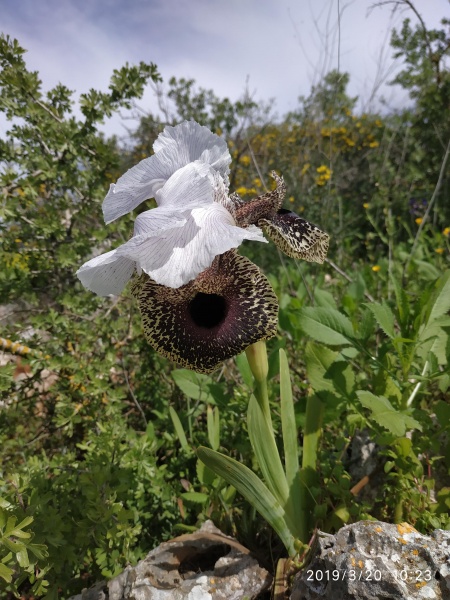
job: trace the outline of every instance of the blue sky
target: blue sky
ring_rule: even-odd
[[[172,75],[195,79],[200,86],[214,89],[216,94],[236,100],[247,86],[257,100],[275,98],[277,113],[282,114],[296,107],[299,94],[307,95],[311,87],[330,69],[338,67],[351,74],[350,93],[360,97],[360,106],[367,106],[375,84],[394,66],[389,46],[389,31],[394,26],[398,27],[406,16],[414,17],[411,13],[397,11],[394,15],[390,6],[369,8],[375,3],[369,0],[62,0],[1,0],[0,29],[17,39],[28,51],[25,57],[29,68],[39,71],[45,90],[61,82],[79,94],[91,88],[106,89],[113,69],[121,67],[125,62],[136,63],[142,60],[155,63],[166,82]],[[415,4],[429,27],[438,27],[441,18],[450,16],[449,0],[416,0]],[[401,89],[384,86],[380,88],[389,106],[400,106],[407,101]],[[156,101],[150,88],[139,103],[143,110],[156,110]],[[121,119],[115,118],[105,126],[106,133],[125,133]],[[0,121],[0,133],[4,126]]]

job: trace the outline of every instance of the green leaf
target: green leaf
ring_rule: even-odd
[[[196,469],[196,473],[199,480],[201,484],[210,487],[213,485],[214,481],[218,476],[201,461],[197,459]]]
[[[212,379],[209,376],[186,369],[178,369],[171,372],[171,374],[176,384],[183,392],[189,398],[211,404],[215,404],[214,398],[210,392],[209,385],[213,383]]]
[[[428,353],[433,353],[439,365],[446,365],[448,361],[449,343],[449,336],[446,330],[450,329],[450,317],[443,316],[430,322],[422,329],[419,334],[416,353],[420,357],[425,361],[428,357]]]
[[[181,422],[176,412],[173,407],[169,406],[169,413],[176,432],[177,436],[182,447],[185,452],[191,453],[191,449],[189,444],[188,444],[186,436]]]
[[[7,537],[3,537],[2,539],[2,543],[12,552],[16,554],[25,548],[25,545],[21,542],[15,542],[11,540]]]
[[[405,337],[406,333],[406,327],[408,323],[410,311],[410,307],[407,294],[404,289],[399,283],[391,271],[390,277],[396,298],[396,305],[398,313],[398,318],[403,337]]]
[[[23,548],[23,549],[16,553],[17,563],[18,561],[19,566],[23,568],[27,568],[30,564],[28,554],[26,547]]]
[[[23,519],[19,524],[15,525],[13,529],[6,529],[5,535],[21,538],[27,539],[31,537],[31,534],[23,531],[22,530],[26,527],[33,522],[34,518],[32,516],[28,516]]]
[[[204,447],[200,447],[197,451],[198,456],[207,466],[235,488],[266,521],[276,531],[291,557],[296,555],[295,540],[285,521],[285,513],[282,507],[275,497],[257,476],[246,466],[229,457]]]
[[[189,502],[200,504],[205,504],[207,503],[209,499],[209,495],[205,493],[193,492],[186,492],[181,494],[181,497],[185,500]]]
[[[337,311],[337,305],[334,296],[328,291],[320,289],[316,289],[314,292],[314,301],[316,306],[320,307],[336,309]]]
[[[5,565],[1,563],[0,564],[0,577],[8,583],[11,583],[14,572],[13,569],[11,569]]]
[[[30,552],[36,556],[39,560],[44,560],[47,556],[48,558],[48,549],[46,545],[40,544],[36,544],[32,543],[27,546],[27,547]]]
[[[302,309],[300,314],[299,321],[301,327],[304,332],[315,340],[326,344],[333,345],[352,344],[356,336],[351,322],[345,315],[334,309],[326,308],[307,307]]]
[[[297,476],[299,469],[299,461],[298,456],[299,452],[295,414],[288,362],[285,351],[281,349],[279,350],[280,370],[280,407],[284,453],[286,476],[288,486],[292,493],[292,485],[297,480]]]
[[[445,315],[450,311],[450,269],[445,274],[440,277],[437,283],[437,288],[427,323],[430,323],[436,319]]]
[[[289,496],[289,489],[283,467],[273,433],[266,420],[254,395],[252,395],[248,404],[247,424],[250,441],[266,484],[277,499],[281,506],[285,507]]]
[[[367,308],[371,311],[377,321],[379,325],[382,329],[390,338],[394,338],[395,334],[394,325],[395,319],[394,315],[389,306],[384,303],[380,304],[376,302],[370,304],[366,304]]]
[[[213,408],[208,405],[207,410],[207,424],[208,438],[211,448],[215,450],[219,449],[220,441],[220,430],[219,411],[218,407]]]
[[[253,376],[246,356],[245,352],[235,357],[235,361],[243,380],[247,386],[251,389],[253,388]]]
[[[335,352],[324,346],[309,341],[306,346],[305,355],[306,368],[309,381],[315,392],[320,394],[321,390],[331,392],[346,399],[350,398],[354,392],[355,378],[351,365],[346,361],[342,360],[340,353]]]
[[[384,396],[376,396],[370,392],[366,391],[358,391],[357,395],[361,404],[372,412],[372,418],[381,426],[389,431],[394,435],[398,437],[403,437],[408,429],[417,429],[422,430],[421,424],[412,417],[400,411],[395,410],[389,401]]]

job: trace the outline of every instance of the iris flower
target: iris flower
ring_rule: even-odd
[[[145,273],[158,283],[175,289],[186,284],[211,265],[216,256],[240,245],[244,239],[266,242],[259,227],[250,226],[245,229],[237,226],[229,209],[230,201],[227,194],[230,157],[226,141],[191,120],[175,127],[166,127],[154,144],[155,154],[143,160],[120,177],[116,184],[112,184],[103,204],[104,219],[107,224],[128,213],[149,198],[155,198],[158,207],[141,213],[136,219],[132,238],[116,249],[91,259],[78,270],[77,275],[86,288],[100,295],[119,294],[135,271]]]
[[[325,259],[329,240],[328,235],[291,211],[281,208],[286,191],[283,179],[272,173],[277,185],[274,190],[247,202],[242,201],[235,193],[230,196],[228,176],[231,159],[225,140],[190,120],[174,127],[166,127],[153,146],[155,153],[127,171],[110,189],[103,204],[104,220],[109,223],[131,211],[149,198],[155,198],[157,207],[143,212],[136,218],[132,238],[117,248],[90,260],[78,270],[77,275],[85,287],[100,295],[119,294],[133,275],[132,293],[137,299],[147,339],[154,348],[168,358],[184,366],[202,372],[211,372],[224,360],[238,354],[257,341],[272,337],[276,332],[278,308],[277,298],[266,278],[254,264],[237,253],[236,249],[245,239],[265,242],[263,231],[288,256],[319,262]]]

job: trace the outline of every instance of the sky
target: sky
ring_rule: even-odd
[[[385,98],[387,108],[400,108],[409,100],[402,89],[381,83],[402,65],[393,59],[389,41],[391,27],[399,28],[404,18],[409,17],[416,21],[411,11],[393,11],[393,4],[378,7],[370,0],[0,0],[0,31],[18,39],[20,44],[28,50],[25,59],[29,69],[39,71],[45,91],[60,82],[76,92],[75,98],[92,88],[106,90],[113,70],[127,63],[154,62],[166,83],[173,76],[194,79],[200,87],[214,90],[216,95],[237,101],[247,86],[255,101],[275,100],[275,109],[279,116],[297,107],[299,95],[308,95],[312,86],[331,68],[350,73],[349,94],[358,96],[360,109],[378,106],[371,98],[374,89]],[[450,16],[450,0],[414,0],[415,5],[429,28],[438,27],[441,19]],[[134,126],[125,113],[105,123],[104,132],[126,136],[126,128]],[[157,112],[157,102],[150,86],[138,104],[143,111]],[[0,120],[0,133],[5,130],[5,121]]]

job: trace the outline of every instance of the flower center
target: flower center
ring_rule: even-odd
[[[189,312],[196,326],[208,329],[215,327],[224,321],[227,314],[228,307],[224,297],[216,294],[207,294],[199,291],[189,304]]]

